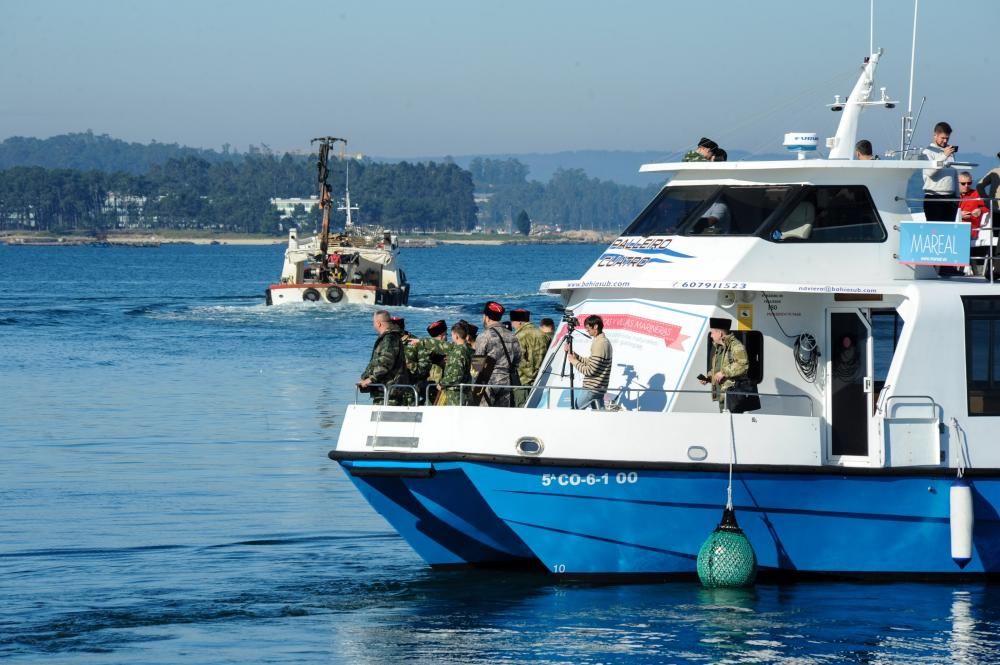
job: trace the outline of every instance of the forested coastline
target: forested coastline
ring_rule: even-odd
[[[80,232],[97,234],[117,230],[192,229],[280,235],[291,225],[314,229],[319,213],[302,206],[285,218],[271,202],[275,198],[307,198],[317,192],[315,156],[271,153],[265,146],[242,153],[193,149],[171,144],[135,144],[88,132],[42,139],[11,138],[0,143],[0,231]],[[350,160],[352,202],[360,206],[354,217],[360,223],[381,225],[402,232],[496,230],[511,232],[521,210],[527,213],[534,228],[614,230],[623,227],[649,200],[656,188],[627,186],[590,178],[580,169],[558,170],[547,184],[528,180],[528,168],[515,159],[499,160],[477,158],[467,171],[450,162],[386,163],[364,160]],[[347,161],[331,160],[330,181],[336,197],[342,195]]]

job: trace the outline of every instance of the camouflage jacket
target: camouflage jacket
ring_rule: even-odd
[[[491,376],[487,383],[489,385],[512,385],[511,368],[516,375],[522,354],[520,345],[514,333],[508,330],[498,323],[491,325],[480,333],[477,339],[474,353],[491,356],[495,362]],[[511,360],[508,364],[508,355]]]
[[[545,333],[529,322],[522,325],[515,334],[521,348],[522,356],[518,368],[521,386],[528,386],[533,384],[548,349],[548,344]]]
[[[427,377],[429,381],[437,383],[442,383],[443,368],[432,360],[432,355],[446,356],[450,345],[447,341],[436,338],[421,338],[418,347],[420,356],[426,360],[418,361],[418,365],[425,361],[429,368]]]
[[[726,392],[733,386],[735,379],[746,374],[749,369],[748,355],[744,346],[735,336],[728,334],[722,338],[722,345],[714,346],[711,367],[712,375],[720,371],[724,374],[724,380],[719,384],[712,383],[712,399],[718,401],[724,401]]]
[[[441,382],[443,386],[456,386],[461,383],[470,383],[470,373],[472,349],[464,344],[447,344],[445,366],[443,370]],[[460,396],[467,398],[470,393],[470,388],[461,389],[457,387],[445,388],[445,404],[454,405],[460,405]]]
[[[362,374],[361,379],[370,378],[372,383],[390,385],[409,382],[409,377],[406,367],[404,349],[398,330],[389,330],[379,336],[374,345],[370,361]],[[398,392],[401,396],[402,391],[394,391],[390,396],[390,404],[397,402]],[[373,399],[381,400],[381,391],[377,390],[372,393]]]
[[[430,352],[424,345],[422,340],[417,344],[412,344],[409,342],[419,339],[405,331],[402,336],[402,341],[404,345],[404,352],[406,360],[406,365],[410,375],[411,380],[416,383],[427,379],[431,368],[430,356]]]
[[[683,157],[681,161],[684,162],[709,161],[695,150],[689,150]]]

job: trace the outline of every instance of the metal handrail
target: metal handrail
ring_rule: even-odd
[[[424,386],[425,396],[425,404],[429,402],[430,390],[433,386],[442,389],[459,388],[460,404],[465,401],[465,388],[472,389],[529,390],[533,395],[535,391],[569,390],[567,386],[530,386],[502,384],[476,384],[472,383],[446,384],[431,382]],[[687,394],[712,395],[712,390],[684,389],[658,389],[622,386],[615,388],[610,388],[604,392],[616,395],[611,404],[620,404],[623,397],[634,393],[645,394]],[[761,397],[770,397],[784,399],[805,400],[808,405],[809,417],[815,416],[813,399],[808,395],[798,394],[748,392],[729,390],[725,392],[737,395],[755,394]],[[419,395],[418,386],[407,384],[394,384],[390,386],[379,383],[371,383],[369,387],[382,388],[382,406],[393,390],[410,390],[414,396],[414,405],[418,405]],[[355,385],[355,405],[359,402],[359,396],[363,392]],[[553,401],[548,399],[546,409],[553,409]],[[933,402],[929,396],[909,396],[910,397],[925,397]],[[892,396],[890,400],[896,397],[902,398],[907,396]],[[643,410],[637,405],[636,411]],[[888,409],[888,399],[884,408]],[[537,408],[524,406],[520,408]],[[582,393],[584,389],[576,389]]]
[[[415,386],[408,384],[394,384],[390,385],[381,383],[369,383],[368,388],[381,388],[382,392],[382,406],[386,406],[387,399],[391,395],[392,391],[400,389],[412,391],[414,398],[414,405],[418,404],[419,394]],[[360,386],[355,385],[354,403],[358,405],[358,399],[360,394],[368,394],[372,391],[362,391]]]
[[[615,388],[610,388],[604,392],[617,395],[611,404],[620,403],[621,394],[643,393],[664,394],[688,394],[711,395],[711,390],[681,389],[654,389],[622,386]],[[568,386],[544,386],[534,385],[530,386],[501,384],[481,384],[464,383],[446,386],[450,388],[458,387],[460,391],[460,397],[464,402],[464,388],[515,390],[529,390],[533,393],[539,391],[568,390]],[[809,395],[797,394],[769,393],[747,393],[739,391],[730,390],[726,393],[739,394],[756,394],[761,397],[772,397],[805,400],[809,408],[809,417],[814,417],[814,404],[812,399]],[[548,400],[546,408],[553,409],[553,400]],[[582,389],[578,388],[578,392],[586,392]],[[524,406],[523,408],[537,408]]]
[[[917,399],[926,400],[930,403],[925,406],[930,407],[933,415],[929,419],[940,423],[939,410],[939,405],[931,395],[891,395],[885,400],[884,409],[884,420],[894,420],[898,419],[890,416],[890,403],[894,400],[913,400]]]

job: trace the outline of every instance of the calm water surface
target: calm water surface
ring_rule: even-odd
[[[705,591],[696,584],[556,584],[552,578],[532,573],[430,571],[365,502],[326,453],[335,443],[342,414],[371,349],[370,309],[265,308],[262,289],[280,272],[282,247],[166,246],[157,249],[0,247],[0,661],[42,663],[520,663],[1000,663],[1000,585],[806,583],[758,586],[750,591]],[[413,286],[412,307],[399,310],[415,332],[437,318],[474,320],[487,297],[555,317],[557,300],[535,293],[542,279],[576,278],[601,250],[582,246],[444,247],[403,253]]]

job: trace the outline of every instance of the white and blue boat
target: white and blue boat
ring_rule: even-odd
[[[378,512],[433,566],[535,562],[554,574],[694,574],[699,547],[718,522],[732,471],[732,500],[764,574],[960,575],[1000,573],[1000,289],[992,283],[992,265],[963,276],[939,277],[937,265],[968,264],[969,226],[924,223],[907,205],[907,181],[929,163],[904,158],[864,161],[853,159],[861,110],[892,102],[870,98],[880,51],[866,58],[854,91],[836,107],[844,114],[826,157],[814,159],[815,136],[793,134],[787,142],[800,159],[762,162],[700,162],[647,164],[641,170],[670,177],[660,193],[579,280],[543,283],[579,319],[599,313],[616,354],[607,410],[570,409],[571,379],[562,372],[562,339],[573,333],[577,351],[586,356],[588,340],[562,325],[525,408],[349,406],[335,451],[329,452]],[[762,408],[750,413],[721,413],[698,379],[710,357],[708,321],[726,316],[748,349]],[[708,222],[704,212],[721,202],[729,211],[728,227]]]

